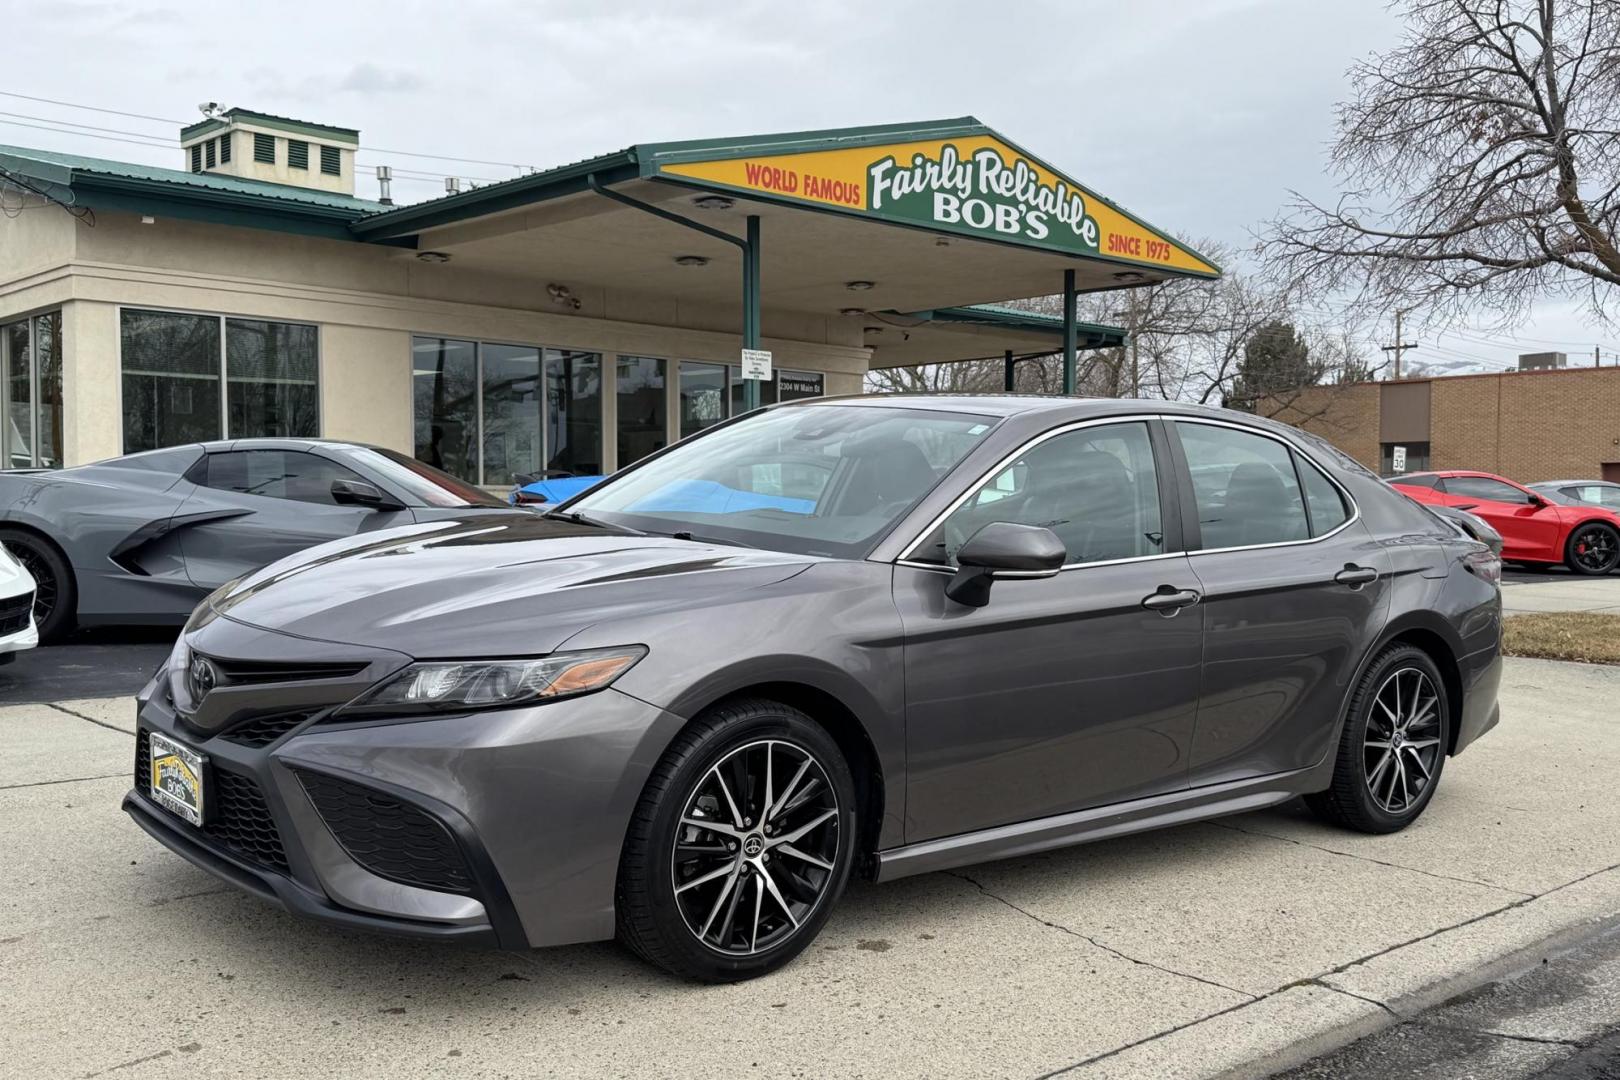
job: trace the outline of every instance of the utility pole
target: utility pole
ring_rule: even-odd
[[[1594,346],[1594,367],[1601,367],[1601,346]]]
[[[1395,312],[1395,344],[1380,347],[1381,351],[1394,354],[1393,367],[1393,378],[1398,381],[1402,376],[1402,361],[1404,352],[1418,347],[1417,343],[1405,342],[1402,336],[1402,322],[1404,313],[1403,309],[1397,308]]]

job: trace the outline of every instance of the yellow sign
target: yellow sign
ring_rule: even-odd
[[[658,172],[716,187],[756,193],[946,231],[1205,276],[1220,274],[1213,264],[1001,140],[983,136],[665,164]]]

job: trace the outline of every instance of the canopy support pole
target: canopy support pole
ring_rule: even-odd
[[[664,208],[606,188],[593,173],[587,175],[587,186],[596,194],[736,246],[741,250],[743,278],[742,301],[742,326],[743,348],[759,349],[761,331],[760,295],[761,291],[759,252],[760,236],[760,219],[756,214],[746,217],[746,239],[740,239],[723,230],[690,219]],[[749,411],[760,406],[759,380],[744,380],[744,408]]]
[[[1064,271],[1063,310],[1063,395],[1075,395],[1077,387],[1077,300],[1075,272],[1072,268]]]
[[[1004,391],[1010,393],[1015,390],[1015,361],[1013,351],[1009,348],[1004,355]]]

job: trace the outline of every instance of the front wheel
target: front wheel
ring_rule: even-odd
[[[642,957],[680,976],[707,982],[733,982],[768,973],[795,958],[818,934],[848,880],[857,841],[854,781],[839,747],[826,731],[797,709],[766,700],[741,700],[701,716],[677,738],[649,780],[631,823],[622,855],[616,899],[619,937]]]
[[[1611,526],[1598,522],[1588,522],[1573,530],[1566,544],[1566,563],[1573,573],[1584,575],[1604,575],[1613,571],[1620,562],[1620,532]]]
[[[1430,656],[1414,646],[1398,643],[1377,656],[1355,689],[1337,753],[1332,784],[1327,791],[1306,795],[1307,806],[1320,817],[1335,824],[1366,833],[1391,833],[1405,828],[1419,817],[1433,796],[1445,764],[1449,735],[1449,708],[1443,679]]]

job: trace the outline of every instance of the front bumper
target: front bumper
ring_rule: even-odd
[[[515,949],[611,938],[614,932],[614,890],[624,833],[648,773],[680,722],[670,714],[613,690],[533,707],[412,720],[334,723],[320,710],[255,747],[232,738],[253,726],[236,722],[210,733],[194,727],[175,709],[174,681],[161,672],[139,697],[136,781],[123,806],[144,830],[187,861],[296,914],[358,929]],[[205,826],[196,828],[152,801],[145,782],[147,735],[163,732],[207,755]]]
[[[31,614],[34,597],[34,591],[31,579],[23,589],[23,581],[14,578],[8,581],[0,581],[0,631],[0,656],[9,661],[11,654],[35,647],[38,643],[37,627]]]

